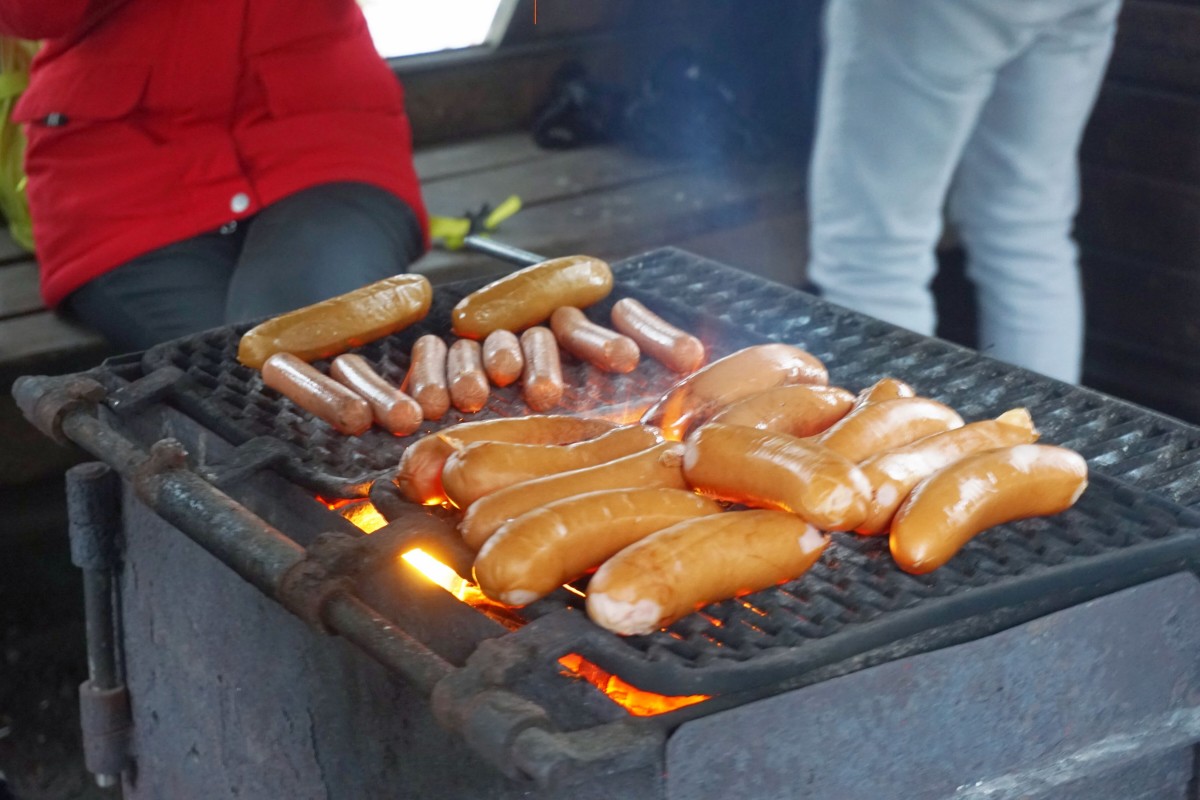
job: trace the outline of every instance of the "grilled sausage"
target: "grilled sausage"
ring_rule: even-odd
[[[665,442],[637,453],[594,466],[547,476],[512,485],[481,498],[470,506],[459,525],[459,529],[467,545],[477,550],[506,522],[528,511],[569,496],[608,489],[659,488],[688,489],[681,470],[682,444]]]
[[[914,397],[916,392],[910,385],[898,379],[890,377],[885,377],[859,393],[854,404],[856,409],[865,404],[900,398]]]
[[[547,260],[502,277],[462,299],[451,312],[453,333],[464,338],[482,339],[495,330],[519,331],[547,320],[555,309],[562,306],[586,307],[606,297],[612,291],[613,279],[609,265],[598,258],[576,255]]]
[[[399,462],[396,482],[403,495],[411,501],[428,505],[446,502],[441,476],[446,460],[455,449],[451,442],[462,445],[480,441],[524,442],[534,444],[564,444],[592,438],[616,427],[616,423],[601,419],[591,419],[566,415],[535,415],[520,417],[472,421],[447,427],[438,433],[423,437],[405,449]]]
[[[449,397],[454,407],[464,413],[475,413],[484,407],[490,393],[490,386],[482,364],[482,348],[478,341],[466,339],[458,339],[450,346],[446,358],[446,368]]]
[[[426,420],[438,420],[449,410],[450,404],[446,370],[447,346],[441,338],[432,334],[426,334],[418,338],[413,344],[409,371],[406,377],[404,387],[420,406]]]
[[[449,456],[442,471],[442,483],[447,496],[458,508],[465,508],[480,498],[505,487],[531,479],[596,465],[639,452],[662,442],[661,433],[655,428],[639,425],[620,426],[591,439],[569,444],[536,444],[484,441],[462,446]]]
[[[921,438],[907,445],[880,452],[861,463],[860,467],[873,489],[868,517],[856,531],[867,535],[886,532],[897,509],[917,484],[937,471],[973,453],[996,448],[1032,443],[1038,438],[1028,411],[1022,408],[1008,411],[995,419],[971,423],[959,428]]]
[[[262,366],[262,376],[265,385],[281,393],[298,406],[329,424],[340,432],[351,435],[360,435],[372,425],[372,413],[368,402],[349,389],[321,373],[298,357],[287,353],[275,353],[266,359]]]
[[[914,397],[892,399],[866,403],[853,410],[844,418],[816,437],[815,441],[855,462],[859,462],[876,453],[904,445],[926,436],[961,427],[964,422],[957,412],[943,404],[928,398]]]
[[[687,439],[683,462],[684,476],[693,488],[705,495],[750,506],[788,511],[825,530],[852,530],[863,522],[867,514],[870,487],[860,469],[852,462],[828,449],[788,435],[759,431],[752,428],[709,423],[699,428]]]
[[[524,357],[522,353],[519,340],[515,334],[507,330],[496,330],[486,336],[483,344],[482,357],[484,368],[491,382],[498,387],[505,387],[517,380],[522,374],[524,366]]]
[[[548,594],[556,588],[596,567],[628,545],[656,531],[684,520],[723,512],[720,504],[689,491],[667,488],[600,490],[566,498],[532,510],[504,524],[481,548],[474,566],[475,580],[485,595],[508,605],[523,606]]]
[[[550,317],[550,325],[561,348],[605,372],[626,373],[633,371],[640,361],[640,351],[633,339],[592,322],[581,310],[572,306],[564,306],[555,310]]]
[[[388,278],[339,296],[275,317],[256,326],[243,335],[239,343],[237,358],[241,364],[260,369],[268,357],[277,352],[290,353],[306,361],[327,358],[405,328],[426,316],[431,305],[433,290],[428,278],[417,274],[403,274]]]
[[[815,564],[830,540],[816,529],[794,515],[779,511],[749,510],[697,517],[658,531],[626,547],[603,564],[589,582],[586,606],[589,617],[598,625],[621,635],[648,634],[712,602],[746,594],[797,578]]]
[[[900,507],[893,520],[889,544],[894,559],[903,570],[915,574],[927,573],[946,563],[975,535],[996,525],[1023,518],[1056,514],[1072,506],[1087,487],[1087,464],[1081,455],[1069,449],[1050,445],[1023,444],[973,454],[938,471],[918,485]]]
[[[560,357],[556,340],[551,330],[540,326],[535,326],[524,331],[520,338],[525,363],[522,381],[523,398],[530,409],[539,412],[544,412],[559,404],[563,393],[563,381]]]
[[[614,328],[634,340],[641,349],[674,372],[688,374],[698,369],[705,359],[705,348],[697,337],[675,328],[635,299],[627,297],[617,301],[611,311],[611,319]]]
[[[343,354],[334,359],[330,366],[330,375],[340,383],[355,392],[368,402],[376,423],[393,434],[404,436],[416,431],[423,420],[423,413],[416,401],[380,376],[363,357],[355,354]]]
[[[716,424],[743,425],[761,430],[801,437],[813,436],[824,431],[848,413],[854,401],[854,395],[839,387],[798,384],[766,390],[733,403],[713,416],[711,422]]]
[[[815,357],[800,348],[784,344],[765,344],[748,347],[710,363],[677,383],[644,414],[641,421],[661,428],[668,439],[682,440],[688,431],[706,420],[722,407],[761,391],[779,386],[793,384],[828,384],[828,373],[823,364]]]

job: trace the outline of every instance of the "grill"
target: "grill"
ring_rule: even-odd
[[[713,358],[765,340],[800,344],[827,364],[834,384],[856,389],[892,375],[956,409],[968,420],[988,418],[1016,405],[1028,407],[1045,441],[1076,448],[1092,466],[1091,486],[1075,507],[1058,516],[1009,524],[974,540],[948,565],[924,577],[905,574],[892,564],[885,538],[838,534],[819,564],[798,581],[706,608],[653,635],[620,638],[588,623],[577,596],[565,589],[502,619],[378,573],[378,560],[416,529],[455,564],[455,544],[442,518],[399,501],[385,479],[412,438],[397,438],[375,429],[358,438],[341,436],[263,386],[257,372],[238,365],[234,356],[242,328],[217,329],[110,362],[89,373],[57,379],[25,379],[16,392],[28,416],[53,436],[75,440],[118,470],[152,509],[181,529],[252,525],[256,520],[226,518],[225,494],[276,523],[292,542],[308,547],[301,570],[293,569],[293,550],[264,548],[225,559],[243,576],[319,627],[335,629],[389,665],[387,637],[354,628],[355,612],[325,605],[349,572],[361,577],[358,592],[372,610],[431,649],[428,673],[410,665],[404,677],[424,673],[438,720],[511,778],[550,787],[661,763],[664,738],[681,727],[865,670],[989,636],[1038,618],[1194,568],[1200,556],[1200,430],[1108,396],[1049,380],[948,343],[910,333],[682,251],[667,248],[614,264],[615,294],[588,314],[604,321],[613,301],[630,295],[704,340]],[[629,375],[606,375],[566,358],[564,412],[628,419],[669,387],[675,377],[648,358]],[[663,695],[707,695],[710,699],[657,717],[634,720],[577,681],[564,681],[557,660],[572,653],[639,689]],[[425,322],[359,350],[395,383],[404,378],[412,341],[422,333],[447,333],[451,307],[478,284],[440,286]],[[369,496],[393,523],[373,537],[357,538],[327,512],[297,511],[271,495],[360,501]],[[494,391],[487,407],[473,419],[526,413],[515,386]],[[194,493],[145,488],[156,475],[183,473],[203,485]],[[183,441],[190,469],[176,448],[160,445],[148,455],[140,452],[166,434]],[[227,533],[198,535],[209,550],[225,553]],[[452,413],[419,434],[459,421]]]

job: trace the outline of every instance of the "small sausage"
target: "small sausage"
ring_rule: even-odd
[[[404,436],[416,431],[423,420],[422,410],[415,400],[389,383],[377,373],[363,357],[355,354],[344,354],[334,359],[330,366],[330,375],[340,383],[354,391],[366,400],[370,406],[376,423],[393,434]]]
[[[963,421],[960,415],[948,406],[928,398],[912,396],[862,404],[813,440],[855,462],[859,462],[879,452],[904,445],[926,436],[962,427]]]
[[[852,462],[828,449],[788,435],[759,431],[752,428],[709,423],[699,428],[687,439],[683,462],[684,476],[693,488],[705,495],[750,506],[791,512],[824,530],[850,531],[861,524],[867,515],[870,487],[860,469]]]
[[[458,339],[449,348],[446,359],[446,369],[450,401],[457,410],[466,413],[475,413],[484,407],[490,393],[490,385],[484,370],[482,360],[482,349],[479,342],[467,339]]]
[[[409,371],[406,377],[404,387],[420,406],[426,420],[438,420],[450,409],[450,402],[446,370],[447,346],[441,338],[431,333],[419,337],[413,344]]]
[[[688,489],[681,468],[683,445],[671,442],[665,442],[640,452],[599,465],[538,478],[509,486],[481,498],[469,507],[459,525],[459,530],[468,546],[477,550],[506,522],[536,508],[569,496],[608,489],[659,488]]]
[[[900,398],[913,397],[917,394],[910,385],[898,379],[890,377],[884,377],[871,386],[864,389],[859,393],[854,404],[856,408],[871,403]]]
[[[372,413],[368,402],[349,389],[319,372],[313,367],[296,356],[286,353],[275,353],[267,358],[262,366],[262,376],[265,385],[279,392],[303,409],[323,420],[342,433],[356,436],[365,432],[372,425]]]
[[[940,470],[919,484],[900,507],[893,520],[889,544],[894,559],[901,569],[914,574],[925,574],[945,564],[973,537],[986,529],[1014,520],[1059,513],[1073,505],[1087,487],[1087,463],[1080,454],[1066,448],[1039,444],[1023,444],[973,454]]]
[[[796,516],[781,511],[749,510],[693,518],[660,530],[626,547],[603,564],[589,582],[586,606],[589,617],[600,626],[622,635],[648,634],[710,603],[747,594],[798,578],[816,563],[830,539]]]
[[[526,330],[520,338],[525,364],[522,381],[522,390],[524,399],[529,408],[538,412],[546,411],[560,403],[564,388],[559,351],[554,335],[550,329],[538,325]]]
[[[550,319],[550,325],[561,348],[605,372],[626,373],[633,371],[640,361],[640,351],[633,339],[592,322],[580,309],[570,306],[563,306],[553,312]]]
[[[723,407],[758,392],[784,385],[797,384],[828,384],[828,372],[820,360],[800,348],[784,344],[766,344],[747,347],[710,363],[676,383],[668,392],[646,411],[641,421],[661,428],[668,439],[681,440],[689,430],[702,423]]]
[[[974,422],[959,428],[921,438],[907,445],[880,452],[861,463],[860,467],[872,488],[870,508],[867,519],[855,531],[864,534],[876,534],[886,532],[897,509],[915,486],[935,472],[975,452],[1035,442],[1038,436],[1028,411],[1022,408],[1008,411],[996,419]]]
[[[473,566],[476,582],[485,595],[508,605],[523,606],[548,594],[561,585],[585,574],[627,546],[656,531],[684,520],[723,512],[721,504],[687,491],[669,488],[640,488],[598,491],[569,497],[532,510],[506,523],[483,545]]]
[[[446,495],[456,507],[465,508],[483,496],[516,483],[553,474],[597,465],[647,449],[664,441],[658,429],[641,425],[620,426],[591,439],[569,444],[538,444],[484,441],[462,446],[449,456],[442,471],[442,482]]]
[[[742,425],[765,431],[787,434],[798,437],[807,437],[821,433],[848,413],[854,401],[854,395],[839,387],[798,384],[769,389],[742,399],[726,407],[712,417],[711,422],[717,424]]]
[[[478,441],[524,442],[534,444],[564,444],[589,439],[617,427],[616,423],[601,419],[592,419],[567,415],[534,415],[530,416],[472,421],[446,427],[438,433],[424,436],[405,449],[399,461],[396,482],[402,494],[411,501],[427,505],[443,503],[446,499],[441,476],[446,460],[456,448],[450,442],[463,445]]]
[[[672,326],[635,299],[627,297],[616,302],[611,311],[611,319],[614,328],[634,340],[641,349],[674,372],[688,374],[698,369],[705,359],[705,350],[701,341],[696,337]]]
[[[482,357],[484,368],[491,382],[498,387],[508,386],[521,376],[524,366],[524,357],[522,353],[519,340],[513,332],[506,330],[496,330],[486,336],[483,344]]]

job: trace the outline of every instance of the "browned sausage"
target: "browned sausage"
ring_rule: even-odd
[[[711,422],[717,424],[742,425],[762,430],[802,437],[812,436],[824,431],[848,413],[854,401],[854,395],[839,387],[797,384],[765,390],[729,405],[712,417]]]
[[[781,511],[751,510],[696,517],[660,530],[626,547],[603,564],[589,582],[587,600],[588,616],[601,627],[622,635],[648,634],[710,603],[764,589],[799,577],[816,563],[829,541],[821,532],[794,515]]]
[[[649,426],[631,425],[616,428],[591,439],[569,444],[538,444],[486,441],[463,445],[448,457],[442,472],[443,487],[450,501],[459,508],[465,508],[483,496],[516,483],[561,472],[597,465],[644,450],[662,441],[661,432]]]
[[[857,397],[855,403],[856,408],[865,404],[900,398],[913,397],[917,394],[910,385],[898,379],[890,377],[885,377],[860,392]]]
[[[695,371],[705,361],[705,350],[703,344],[697,337],[675,328],[635,299],[626,297],[616,302],[611,310],[611,319],[614,328],[634,340],[642,350],[674,372],[685,374]]]
[[[946,563],[975,535],[996,525],[1023,518],[1056,514],[1072,506],[1086,488],[1088,471],[1086,462],[1081,455],[1069,449],[1050,445],[1024,444],[973,454],[944,468],[918,484],[897,512],[892,524],[889,545],[896,563],[907,572],[921,575]]]
[[[861,524],[867,515],[870,487],[860,469],[852,462],[828,449],[788,435],[759,431],[750,427],[710,424],[699,427],[687,440],[683,464],[685,477],[693,488],[705,495],[746,505],[792,512],[824,530],[850,531]]]
[[[878,401],[861,405],[817,437],[815,441],[855,462],[861,461],[876,453],[906,444],[926,436],[961,427],[964,421],[954,410],[943,404],[928,398],[914,397]]]
[[[296,356],[286,353],[277,353],[268,357],[262,367],[262,376],[265,385],[279,392],[303,409],[323,420],[342,433],[359,436],[372,425],[372,411],[366,400],[320,372]]]
[[[404,387],[420,406],[425,419],[438,420],[449,410],[450,404],[446,370],[447,346],[441,338],[432,334],[427,334],[418,338],[413,344],[409,371],[406,377]]]
[[[528,604],[596,567],[628,545],[656,531],[686,519],[723,512],[720,504],[689,491],[667,488],[636,488],[598,491],[569,497],[532,510],[506,523],[483,545],[473,566],[476,582],[485,595],[506,604],[520,606]]]
[[[564,390],[560,356],[556,340],[551,330],[541,326],[535,326],[526,330],[520,337],[520,341],[525,362],[522,383],[523,398],[530,409],[539,412],[548,411],[560,402]]]
[[[485,370],[492,383],[498,387],[505,387],[517,380],[523,372],[524,360],[519,340],[513,332],[506,330],[496,330],[486,336],[483,345],[482,357]]]
[[[447,354],[446,367],[450,400],[456,409],[465,413],[474,413],[483,408],[490,393],[490,386],[482,364],[482,349],[479,342],[467,339],[458,339],[451,345]]]
[[[330,375],[343,385],[353,390],[367,401],[371,408],[376,423],[390,432],[401,436],[410,434],[418,429],[424,417],[419,404],[405,393],[390,384],[377,373],[363,357],[355,354],[342,354],[330,364]]]
[[[635,370],[640,360],[640,351],[633,339],[592,322],[580,309],[570,306],[563,306],[552,312],[550,324],[560,346],[580,359],[606,372],[627,373]]]

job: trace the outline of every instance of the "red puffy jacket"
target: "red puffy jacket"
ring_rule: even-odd
[[[45,301],[52,307],[80,285],[141,254],[247,216],[293,192],[331,181],[364,181],[393,192],[414,209],[425,228],[426,217],[411,156],[411,136],[399,82],[375,50],[356,0],[0,0],[0,31],[46,42],[33,63],[30,85],[14,110],[13,119],[26,124],[28,191]]]

